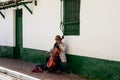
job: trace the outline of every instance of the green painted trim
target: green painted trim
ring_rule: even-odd
[[[21,59],[29,62],[38,63],[43,63],[43,65],[46,61],[45,62],[46,57],[50,56],[44,52],[46,51],[42,50],[39,50],[26,48],[23,48],[23,53],[21,55]]]
[[[16,42],[14,50],[14,57],[16,58],[20,58],[22,53],[23,45],[23,40],[22,29],[23,23],[22,25],[23,22],[22,17],[23,17],[22,13],[23,15],[22,9],[17,9],[16,12],[16,26],[15,30],[16,28],[15,32],[16,31],[15,35],[16,39],[15,43]]]
[[[96,79],[94,78],[99,78],[101,80],[120,80],[120,62],[114,61],[105,60],[101,59],[93,58],[81,56],[72,55],[68,55],[68,63],[70,67],[73,72],[73,73],[85,76],[91,78]]]
[[[75,55],[67,54],[68,64],[69,68],[71,69],[74,74],[75,74],[89,78],[91,78],[88,80],[120,80],[120,62],[116,61],[112,61],[100,59],[88,57],[83,56],[79,56]],[[23,54],[22,52],[21,57],[20,59],[25,61],[32,62],[37,64],[39,63],[43,63],[44,65],[46,57],[50,56],[44,52],[46,51],[42,50],[40,50],[25,48],[23,48]],[[13,58],[13,48],[15,47],[1,46],[0,47],[0,56],[3,57]]]
[[[0,57],[1,57],[14,58],[14,53],[13,55],[14,49],[15,48],[8,46],[0,46]]]

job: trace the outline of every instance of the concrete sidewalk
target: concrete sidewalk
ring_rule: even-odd
[[[88,79],[84,79],[76,75],[70,74],[63,74],[49,73],[45,72],[41,73],[32,73],[31,71],[34,67],[35,69],[35,64],[33,63],[31,63],[19,60],[13,59],[4,58],[0,58],[0,66],[5,68],[19,72],[30,76],[36,78],[40,79],[41,80],[86,80]],[[15,74],[17,73],[12,73]]]

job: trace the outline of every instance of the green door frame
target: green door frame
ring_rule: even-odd
[[[17,9],[15,12],[15,18],[16,16],[15,21],[15,28],[16,26],[15,32],[15,36],[16,38],[15,43],[16,41],[15,45],[14,54],[14,58],[20,58],[22,53],[23,47],[22,34],[22,9]]]

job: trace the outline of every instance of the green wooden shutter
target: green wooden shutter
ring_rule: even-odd
[[[63,15],[64,13],[63,18],[64,31],[64,35],[79,35],[80,33],[80,19],[79,21],[80,16],[79,18],[80,12],[80,0],[64,0],[63,3],[64,11]]]

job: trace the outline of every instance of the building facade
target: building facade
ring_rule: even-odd
[[[69,34],[65,35],[65,37],[63,41],[67,45],[67,49],[66,54],[67,52],[68,63],[72,71],[76,74],[78,74],[86,77],[97,78],[101,80],[119,80],[120,78],[120,30],[119,32],[120,26],[120,0],[78,0],[76,1],[80,2],[80,7],[78,8],[80,12],[78,18],[79,16],[79,23],[78,34],[73,35]],[[0,10],[1,12],[5,17],[0,16],[0,56],[3,57],[14,58],[18,58],[23,60],[32,62],[37,63],[42,62],[40,63],[45,63],[45,59],[48,55],[45,54],[45,50],[46,51],[52,48],[55,41],[54,42],[54,37],[59,34],[59,36],[63,34],[60,28],[61,16],[61,11],[63,12],[62,15],[63,19],[61,20],[65,20],[63,16],[67,15],[67,13],[65,13],[65,1],[67,1],[68,0],[63,0],[62,11],[61,8],[61,0],[37,0],[37,3],[33,2],[28,4],[22,5],[17,6],[19,7],[11,7],[7,9],[2,9]],[[65,26],[64,21],[63,23]]]

